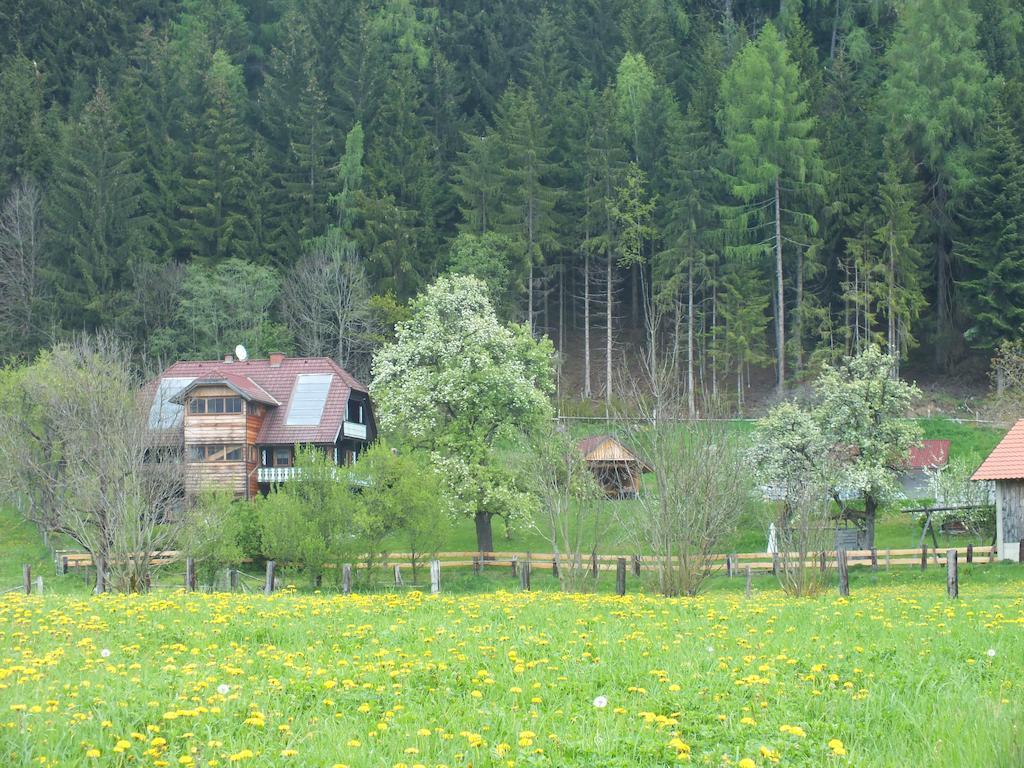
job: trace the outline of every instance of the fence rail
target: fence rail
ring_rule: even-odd
[[[437,560],[442,567],[484,569],[515,566],[529,561],[534,570],[556,563],[556,554],[549,552],[515,551],[490,552],[470,551],[453,551],[430,554],[390,553],[374,559],[375,565],[385,568],[418,566],[427,569],[431,560]],[[945,566],[946,549],[939,550],[924,548],[844,550],[849,567],[861,565],[879,567],[921,566],[923,562],[931,562],[937,566]],[[711,554],[707,559],[708,568],[732,575],[749,566],[753,572],[775,572],[784,563],[799,562],[798,553],[779,553],[776,557],[766,553]],[[596,554],[581,554],[580,566],[592,570],[614,572],[621,557],[633,562],[633,572],[658,570],[664,558],[652,555]],[[66,573],[71,569],[93,567],[92,557],[86,552],[57,551],[55,559],[59,573]],[[995,562],[996,546],[976,547],[972,546],[955,548],[957,556],[965,558],[966,562]],[[805,564],[822,567],[823,557],[826,568],[837,564],[837,551],[807,553]],[[150,564],[160,566],[186,559],[184,553],[177,551],[150,552]],[[557,561],[564,567],[570,563],[572,557],[563,553],[557,556]],[[352,568],[366,568],[366,558],[359,558]],[[337,564],[329,564],[327,568],[338,568]]]

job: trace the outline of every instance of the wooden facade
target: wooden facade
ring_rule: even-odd
[[[974,481],[988,481],[993,483],[996,509],[996,536],[997,558],[1005,560],[1018,560],[1021,552],[1021,543],[1024,539],[1024,420],[1018,420],[972,476]]]
[[[635,498],[640,491],[642,475],[654,471],[649,465],[611,434],[583,439],[576,445],[583,455],[584,460],[594,473],[597,480],[607,496],[614,499]]]
[[[368,391],[328,358],[289,358],[274,354],[269,360],[184,362],[171,366],[152,387],[154,400],[150,417],[152,428],[180,430],[184,448],[186,496],[192,497],[209,488],[227,489],[241,498],[251,498],[295,477],[294,454],[297,445],[318,447],[340,465],[353,462],[377,436]]]

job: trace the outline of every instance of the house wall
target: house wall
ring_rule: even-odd
[[[996,481],[997,545],[1000,559],[1019,560],[1019,543],[1024,537],[1024,480]]]
[[[236,495],[244,497],[249,493],[248,471],[250,466],[247,447],[253,443],[247,439],[250,428],[247,407],[239,414],[192,415],[189,411],[188,400],[194,397],[237,396],[236,392],[227,387],[211,386],[197,388],[190,393],[185,405],[183,421],[186,461],[189,445],[211,444],[242,445],[244,449],[242,462],[190,462],[186,464],[185,480],[186,494],[194,495],[208,488],[231,489]]]

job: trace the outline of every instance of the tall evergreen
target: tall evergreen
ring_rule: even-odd
[[[212,264],[229,257],[250,258],[256,257],[250,207],[246,201],[254,180],[252,170],[253,135],[245,122],[245,90],[240,66],[232,64],[226,52],[216,51],[204,79],[204,111],[197,127],[193,153],[189,169],[189,193],[182,208],[188,219],[183,225],[182,240],[195,259]]]
[[[148,259],[144,248],[141,203],[142,177],[132,167],[132,158],[125,131],[113,102],[104,87],[100,86],[77,120],[66,128],[50,194],[47,217],[48,229],[49,279],[53,286],[61,323],[65,329],[93,331],[116,324],[123,312],[132,264]]]
[[[965,337],[972,346],[991,351],[1001,340],[1021,338],[1024,333],[1024,149],[1012,130],[1006,111],[997,104],[980,134],[977,181],[961,208],[960,222],[964,240],[957,243],[955,249],[963,267],[963,276],[959,287],[964,300],[963,310],[967,326]]]
[[[770,255],[774,263],[774,303],[776,347],[776,389],[781,392],[786,383],[786,358],[784,246],[787,240],[786,228],[798,230],[800,234],[817,231],[814,202],[822,196],[823,167],[820,159],[818,139],[813,136],[814,120],[801,93],[800,75],[775,27],[767,23],[757,39],[747,44],[724,75],[721,91],[721,121],[731,174],[731,192],[740,205],[726,213],[733,244],[730,251],[741,259]]]
[[[922,169],[929,211],[935,326],[933,345],[936,365],[946,365],[951,346],[955,275],[951,257],[954,221],[950,214],[956,203],[954,190],[969,185],[974,174],[971,149],[993,95],[989,73],[977,47],[977,18],[968,0],[912,0],[901,7],[893,42],[885,57],[889,72],[884,91],[884,105],[892,135],[905,143],[913,159]]]

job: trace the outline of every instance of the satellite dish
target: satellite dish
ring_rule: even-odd
[[[236,358],[240,361],[246,361],[248,354],[246,348],[240,344],[235,347],[235,354]]]

